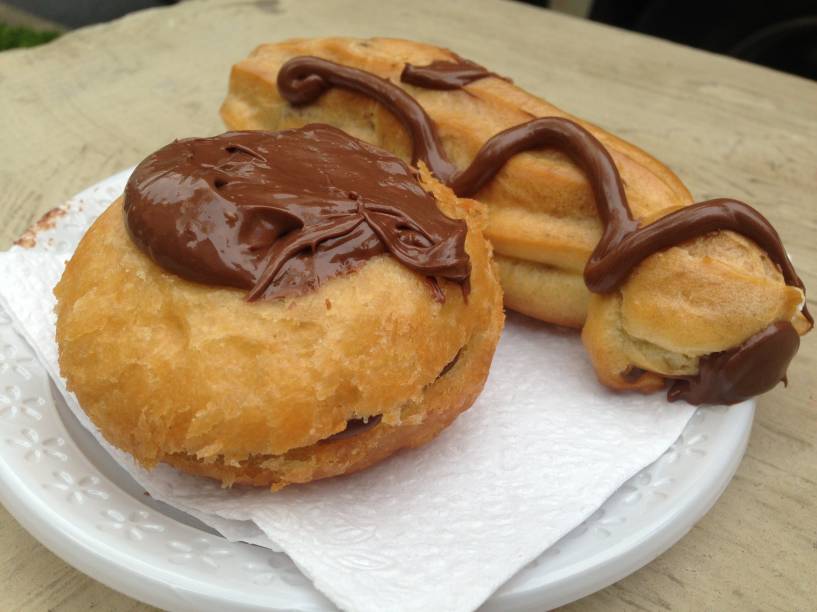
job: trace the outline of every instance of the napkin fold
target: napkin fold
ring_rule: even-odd
[[[399,454],[358,474],[287,488],[274,494],[265,490],[221,489],[216,483],[184,474],[164,465],[148,472],[104,440],[66,388],[57,364],[53,288],[83,231],[123,187],[128,173],[120,173],[69,203],[53,228],[42,234],[35,249],[17,247],[0,254],[0,302],[37,353],[77,418],[151,495],[194,516],[232,540],[243,540],[285,552],[327,597],[342,609],[369,612],[388,610],[474,610],[515,573],[592,514],[624,482],[658,458],[680,434],[695,408],[683,403],[668,404],[662,395],[614,394],[598,384],[577,334],[510,314],[485,389],[475,404],[429,445]]]

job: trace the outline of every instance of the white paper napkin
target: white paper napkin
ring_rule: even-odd
[[[104,441],[65,388],[57,367],[52,289],[62,273],[65,259],[88,224],[121,189],[128,174],[121,173],[72,203],[53,229],[43,234],[35,250],[16,247],[0,255],[0,304],[12,315],[63,393],[77,417],[152,496],[193,515],[232,540],[243,540],[286,552],[319,589],[342,609],[370,612],[386,610],[473,610],[506,580],[593,513],[624,482],[658,458],[680,434],[695,409],[684,403],[668,404],[663,395],[613,394],[599,385],[577,335],[516,316],[509,316],[485,390],[473,407],[429,445],[400,454],[359,474],[289,488],[274,494],[263,490],[223,489],[209,481],[185,475],[163,465],[149,473]]]

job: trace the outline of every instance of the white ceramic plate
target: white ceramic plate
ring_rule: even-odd
[[[5,312],[0,312],[0,500],[25,528],[63,559],[96,579],[137,599],[171,610],[334,610],[333,605],[317,591],[285,555],[247,544],[228,542],[194,519],[150,497],[119,467],[72,415],[26,342],[18,335]],[[512,578],[483,606],[483,610],[541,610],[561,605],[597,590],[635,571],[672,545],[700,519],[722,493],[737,468],[748,440],[754,411],[753,401],[732,407],[698,410],[681,436],[663,456],[624,485],[594,515]],[[99,185],[85,192],[99,194]],[[60,249],[60,245],[48,242],[48,248]]]

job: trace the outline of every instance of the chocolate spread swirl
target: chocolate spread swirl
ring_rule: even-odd
[[[537,118],[499,133],[484,144],[468,167],[460,171],[450,162],[442,146],[434,123],[418,103],[399,87],[372,74],[315,57],[297,57],[283,64],[278,76],[278,88],[284,98],[296,105],[312,102],[331,86],[346,88],[374,98],[390,109],[411,134],[413,141],[413,163],[423,161],[432,173],[460,196],[474,195],[517,153],[544,147],[555,148],[563,152],[582,170],[590,184],[604,231],[585,268],[585,283],[592,292],[603,293],[613,291],[625,282],[632,269],[651,254],[710,232],[730,230],[754,240],[780,268],[786,282],[805,291],[803,283],[794,270],[775,230],[761,214],[746,204],[735,200],[720,199],[703,202],[677,210],[644,227],[632,216],[617,167],[603,145],[587,130],[573,121],[556,117]],[[668,396],[670,400],[682,398],[694,403],[735,403],[745,398],[745,388],[754,389],[753,394],[770,389],[785,375],[785,369],[800,344],[790,341],[797,333],[788,321],[773,324],[734,349],[701,359],[700,373],[696,378],[675,382]],[[405,67],[403,79],[418,86],[417,73],[434,88],[448,88],[445,72],[454,69],[436,62],[424,67]],[[813,327],[813,319],[804,304],[802,312]],[[489,75],[476,72],[469,73],[472,81]],[[760,350],[757,346],[775,346],[773,351]]]
[[[438,179],[447,184],[458,170],[448,159],[442,146],[434,123],[415,99],[396,85],[373,74],[312,56],[303,56],[291,59],[282,66],[277,76],[277,85],[282,97],[295,106],[307,105],[315,101],[332,86],[357,92],[378,101],[391,111],[409,133],[413,142],[412,162],[415,166],[421,159]]]
[[[229,132],[216,137],[179,140],[150,155],[136,169],[125,186],[125,223],[134,242],[162,267],[191,281],[246,289],[248,301],[304,294],[331,278],[353,271],[375,256],[388,253],[410,269],[432,279],[443,279],[459,283],[465,292],[470,273],[470,263],[464,247],[467,228],[463,221],[448,218],[439,211],[435,199],[419,184],[415,171],[396,157],[327,125],[310,125],[301,129],[278,132]],[[437,286],[436,298],[445,298]]]
[[[444,90],[454,90],[459,89],[477,80],[491,76],[499,76],[480,65],[452,53],[453,61],[445,60],[437,60],[423,66],[417,66],[407,63],[402,71],[400,79],[405,83],[429,89]]]

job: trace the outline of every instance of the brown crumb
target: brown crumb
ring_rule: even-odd
[[[64,216],[67,212],[62,208],[58,207],[52,209],[47,212],[37,221],[24,232],[13,244],[25,248],[33,248],[37,243],[37,234],[48,229],[52,229],[55,225],[58,218]]]
[[[331,310],[332,306],[331,301],[327,298],[325,301],[325,305],[327,310]]]

